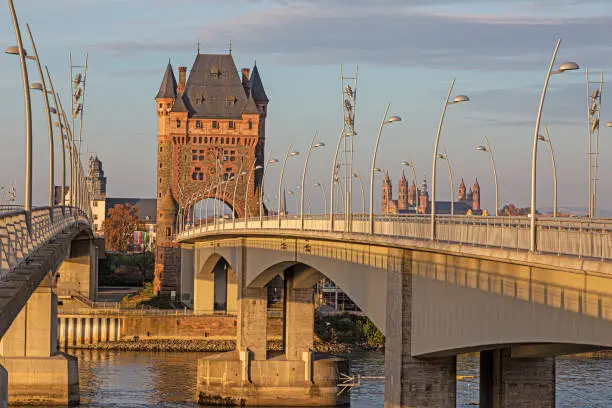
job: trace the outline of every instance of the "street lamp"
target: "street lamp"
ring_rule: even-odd
[[[370,179],[370,202],[369,215],[370,233],[373,234],[374,232],[374,225],[373,202],[373,197],[374,177],[376,161],[376,157],[379,144],[383,128],[385,125],[401,121],[401,117],[395,116],[387,117],[390,106],[390,104],[388,104],[381,122],[374,149],[372,160]]]
[[[532,148],[531,181],[530,226],[530,252],[535,252],[537,248],[536,245],[536,185],[537,179],[536,175],[537,153],[537,147],[540,134],[540,124],[544,101],[546,96],[548,85],[551,75],[579,69],[579,65],[574,62],[566,62],[561,64],[557,70],[553,71],[554,66],[561,39],[558,39],[552,56],[543,87],[536,120],[533,139]]]
[[[546,136],[540,135],[538,137],[538,141],[544,142],[548,144],[551,160],[553,175],[553,217],[557,217],[558,213],[557,196],[557,190],[558,186],[557,179],[557,172],[554,153],[547,125],[544,125],[545,131]]]
[[[362,210],[361,215],[365,214],[365,194],[364,189],[363,182],[358,172],[355,172],[352,174],[353,178],[354,178],[358,180],[360,185],[361,190],[362,202]]]
[[[265,164],[263,169],[262,180],[260,188],[259,207],[259,209],[260,227],[263,228],[263,213],[264,191],[265,176],[267,168],[271,164],[275,164],[279,162],[278,159],[273,158],[268,160]],[[246,217],[246,223],[248,226],[248,217]]]
[[[449,172],[450,188],[450,212],[451,216],[454,216],[454,187],[452,170],[449,158],[448,157],[445,147],[443,147],[443,154],[437,154],[437,159],[444,160],[447,162],[448,172]]]
[[[17,45],[6,49],[6,54],[19,55],[20,61],[25,110],[26,130],[25,179],[24,198],[24,210],[27,214],[31,211],[32,201],[32,120],[29,82],[26,63],[26,52],[23,46],[19,25],[13,2],[12,0],[8,0],[8,4],[10,9]]]
[[[313,185],[316,187],[319,187],[321,190],[322,195],[324,202],[324,210],[323,215],[327,214],[327,200],[324,186],[321,182],[317,182]]]
[[[53,97],[55,107],[52,112],[56,114],[58,121],[54,125],[58,127],[60,132],[60,138],[62,146],[61,155],[62,153],[62,183],[60,191],[61,193],[61,203],[62,207],[65,207],[65,197],[66,175],[66,159],[65,154],[66,148],[64,138],[64,131],[61,122],[60,110],[58,102],[59,96],[55,93],[53,83],[47,66],[45,66],[48,81],[51,89],[51,93]],[[62,212],[66,209],[62,208]]]
[[[294,196],[296,204],[296,212],[297,214],[299,204],[298,199],[297,193],[293,190],[288,191],[288,193],[289,195]]]
[[[417,206],[418,202],[418,198],[419,196],[417,182],[416,174],[416,170],[412,159],[409,155],[409,160],[407,161],[402,161],[401,164],[403,165],[411,168],[413,177],[413,184],[415,188],[415,196],[414,201],[415,207]]]
[[[252,178],[250,174],[249,174],[247,179],[247,183],[245,193],[245,211],[244,215],[245,219],[245,227],[249,226],[248,225],[248,220],[249,216],[248,211],[248,196],[250,181],[250,179],[255,177],[255,172],[261,169],[263,169],[263,166],[259,165],[254,165],[252,173]],[[261,188],[263,191],[263,179],[262,177]],[[248,174],[247,172],[243,172],[243,174]]]
[[[280,229],[281,223],[281,217],[280,212],[281,204],[282,188],[282,184],[284,172],[287,160],[290,157],[295,157],[299,155],[299,151],[292,151],[291,148],[291,144],[290,144],[284,160],[283,163],[281,170],[279,183],[278,190],[278,226]]]
[[[48,204],[51,209],[51,214],[53,214],[54,200],[54,152],[53,129],[51,117],[52,110],[57,111],[49,106],[49,102],[45,79],[43,73],[42,68],[33,37],[28,23],[26,25],[27,31],[31,43],[34,56],[29,58],[36,61],[41,83],[32,83],[29,88],[43,92],[45,109],[47,118],[47,123],[49,139],[49,173]]]
[[[468,102],[470,100],[468,96],[464,95],[458,95],[451,99],[451,95],[455,84],[455,79],[453,79],[450,86],[449,91],[444,103],[440,118],[435,141],[432,163],[432,184],[431,207],[430,235],[432,240],[435,240],[436,236],[435,222],[436,208],[436,167],[438,152],[439,141],[446,112],[448,105],[452,105],[464,102]],[[451,203],[454,203],[454,197],[451,197]]]
[[[320,142],[314,143],[317,136],[317,131],[313,137],[313,138],[309,147],[305,161],[300,189],[300,209],[299,207],[300,215],[300,225],[302,230],[304,227],[304,205],[305,183],[307,170],[309,159],[312,149],[320,148],[325,146],[324,142]]]
[[[499,216],[499,198],[498,179],[494,159],[494,155],[487,137],[488,136],[484,136],[486,146],[482,145],[477,145],[476,150],[489,153],[491,160],[494,178],[495,188],[495,216]]]

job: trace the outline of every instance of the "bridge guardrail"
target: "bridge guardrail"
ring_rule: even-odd
[[[539,217],[536,221],[538,252],[563,256],[586,258],[608,261],[612,259],[612,219],[602,218],[565,218]],[[436,218],[437,241],[441,242],[523,251],[529,251],[529,235],[530,221],[529,217],[457,216],[440,216]],[[342,233],[369,234],[369,217],[363,214],[354,214],[348,223],[343,215],[334,215],[333,229],[328,215],[305,215],[303,225],[299,216],[265,217],[254,217],[247,219],[228,219],[209,224],[189,226],[176,237],[179,241],[197,235],[226,230],[271,230],[336,232]],[[430,215],[376,215],[374,222],[374,235],[391,237],[400,239],[430,240]]]
[[[22,210],[17,210],[0,214],[0,280],[4,280],[16,267],[28,259],[32,253],[55,236],[80,222],[89,223],[86,213],[76,207],[55,207],[52,212],[50,207],[41,207],[32,210],[29,214]]]

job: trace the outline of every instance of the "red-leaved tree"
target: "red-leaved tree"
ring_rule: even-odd
[[[132,207],[129,203],[124,205],[118,204],[113,208],[109,208],[104,224],[105,247],[109,250],[127,252],[128,244],[133,241],[133,237],[138,225],[138,208]]]

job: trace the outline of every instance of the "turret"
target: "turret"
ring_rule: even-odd
[[[425,179],[423,179],[423,181],[419,197],[419,204],[417,209],[417,213],[422,214],[426,214],[430,211],[429,197],[427,183]]]
[[[409,206],[409,198],[408,183],[403,170],[402,172],[402,176],[399,183],[398,190],[398,210],[407,210]]]
[[[417,187],[415,183],[413,182],[410,187],[408,193],[408,202],[409,206],[414,207],[418,206],[419,197]]]
[[[479,211],[481,210],[480,199],[480,187],[477,178],[476,179],[472,189],[473,193],[472,200],[472,207],[473,211]]]
[[[386,173],[385,176],[382,187],[382,213],[385,214],[389,213],[390,205],[393,196],[392,191],[392,184],[388,173]]]
[[[158,134],[161,135],[166,133],[167,116],[171,110],[176,99],[176,93],[177,85],[171,64],[169,61],[163,78],[158,92],[155,98],[156,102],[158,118]]]
[[[464,201],[466,201],[466,186],[462,177],[458,190],[458,194],[457,199],[459,202]]]
[[[158,211],[157,226],[157,241],[160,242],[168,241],[172,240],[176,232],[176,219],[178,207],[170,189],[168,189],[161,200],[158,200],[158,206],[157,213]]]

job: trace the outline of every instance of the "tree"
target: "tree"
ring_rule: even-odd
[[[128,244],[133,241],[133,236],[138,224],[138,208],[132,207],[129,203],[124,205],[118,204],[113,208],[109,209],[104,224],[105,245],[108,250],[125,252],[128,248]]]

